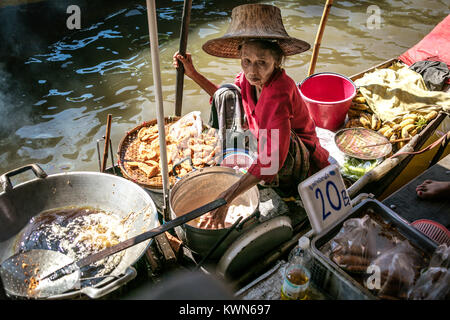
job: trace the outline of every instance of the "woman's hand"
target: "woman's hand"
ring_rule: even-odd
[[[227,215],[228,209],[232,201],[241,194],[245,192],[257,184],[260,180],[254,176],[249,173],[247,173],[242,177],[234,184],[226,190],[220,194],[217,198],[223,198],[226,200],[227,204],[212,211],[200,217],[199,228],[210,229],[216,229],[225,228],[225,220]]]
[[[190,78],[191,78],[195,75],[196,71],[192,61],[192,56],[188,52],[184,58],[178,51],[174,54],[173,59],[173,66],[178,69],[179,63],[180,60],[184,68],[184,74]]]
[[[233,190],[230,188],[218,195],[217,199],[222,198],[226,200],[228,203],[200,217],[199,227],[205,229],[218,229],[225,228],[225,221],[228,209],[232,200],[233,194]]]
[[[187,53],[185,57],[176,52],[173,57],[173,66],[177,69],[179,65],[179,61],[181,62],[184,68],[184,74],[190,78],[194,81],[204,90],[212,97],[218,88],[219,87],[206,78],[196,70],[193,64],[191,54]]]

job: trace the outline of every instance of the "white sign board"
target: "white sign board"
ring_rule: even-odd
[[[316,235],[347,214],[352,208],[351,202],[346,189],[344,182],[340,173],[338,165],[334,164],[323,169],[302,182],[298,185],[298,190],[313,230]]]

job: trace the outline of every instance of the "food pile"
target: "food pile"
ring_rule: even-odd
[[[372,209],[368,209],[363,214],[362,218],[354,218],[346,220],[338,233],[323,249],[330,259],[357,281],[381,299],[406,299],[413,295],[414,287],[418,278],[428,265],[429,256],[406,239],[391,225],[381,220]],[[379,279],[370,285],[370,276],[375,275],[374,270],[379,270]]]
[[[35,249],[51,250],[61,252],[76,261],[126,240],[136,214],[130,213],[128,220],[122,219],[113,213],[89,207],[67,207],[42,212],[31,219],[25,228],[17,248],[17,252],[24,252]],[[82,278],[100,277],[111,273],[120,263],[125,252],[123,251],[107,257],[81,269]],[[28,276],[36,276],[39,268],[33,268],[34,274],[29,272],[32,265],[28,263],[28,266],[22,265],[23,269],[28,272]],[[39,284],[31,280],[28,284],[32,289]],[[83,284],[90,284],[96,282],[87,280]]]
[[[418,112],[411,112],[404,115],[388,121],[381,121],[377,115],[370,108],[362,94],[358,91],[354,99],[348,112],[348,117],[349,119],[344,128],[362,127],[373,130],[381,134],[391,141],[398,139],[411,138],[417,134],[433,119],[438,115],[438,111],[432,111],[422,114]],[[409,141],[401,141],[393,144],[393,149],[397,150],[403,147]]]
[[[199,114],[192,112],[176,122],[165,125],[167,156],[169,175],[173,175],[172,169],[176,164],[181,163],[176,168],[177,175],[182,177],[193,169],[188,161],[180,161],[190,158],[193,166],[198,168],[215,165],[216,161],[215,157],[219,155],[220,149],[218,143],[217,132],[214,128],[204,129]],[[140,128],[136,138],[128,149],[125,155],[125,167],[129,173],[135,173],[139,176],[143,175],[147,180],[161,175],[159,137],[157,124]]]

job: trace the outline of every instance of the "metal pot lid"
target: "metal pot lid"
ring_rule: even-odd
[[[216,272],[225,278],[235,278],[245,270],[250,265],[286,241],[292,238],[293,232],[290,218],[286,216],[279,216],[263,223],[253,228],[236,239],[223,255],[217,265]]]

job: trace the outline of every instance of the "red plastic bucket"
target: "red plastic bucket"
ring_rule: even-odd
[[[307,107],[312,118],[317,126],[328,130],[335,131],[341,127],[344,123],[346,115],[350,107],[352,100],[356,94],[356,87],[350,79],[340,74],[326,72],[312,75],[303,80],[299,86],[299,90],[302,98]]]

